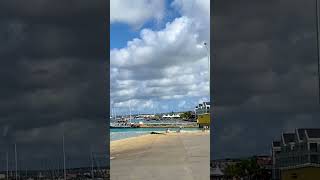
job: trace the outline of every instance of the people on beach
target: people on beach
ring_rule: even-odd
[[[168,127],[166,130],[166,133],[169,133],[170,131],[170,129]]]

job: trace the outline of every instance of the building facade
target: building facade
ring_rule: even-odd
[[[210,102],[202,102],[204,103],[200,104],[197,106],[196,107],[194,111],[195,111],[195,114],[197,119],[197,123],[199,127],[210,127]]]
[[[272,149],[273,169],[272,176],[274,180],[278,180],[280,179],[284,180],[291,179],[304,179],[308,174],[312,172],[313,176],[318,177],[315,179],[320,179],[320,171],[319,167],[320,161],[320,129],[310,129],[295,129],[294,133],[282,133],[280,141],[274,141],[272,144]],[[314,174],[314,169],[318,169],[318,174]]]

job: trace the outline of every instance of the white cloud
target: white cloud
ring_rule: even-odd
[[[195,23],[195,25],[200,35],[200,39],[204,40],[205,41],[209,41],[210,31],[210,0],[174,0],[170,5],[178,11],[179,11],[182,16],[185,16],[194,19]]]
[[[175,19],[171,22],[168,22],[162,30],[156,31],[149,29],[142,29],[139,37],[128,42],[126,47],[119,49],[113,49],[110,51],[111,65],[111,98],[115,106],[120,107],[127,107],[130,99],[132,106],[139,107],[143,110],[147,109],[152,110],[152,106],[156,106],[160,109],[165,110],[169,110],[174,106],[182,108],[186,106],[190,106],[190,99],[195,99],[194,104],[196,107],[198,99],[207,99],[209,92],[209,81],[207,52],[203,45],[203,41],[209,42],[209,17],[206,21],[198,16],[192,17],[187,13],[180,13],[183,15]],[[174,100],[178,103],[168,105],[158,102],[166,102]],[[206,9],[197,8],[204,14],[208,13]],[[179,3],[174,7],[179,8]],[[205,29],[208,34],[203,34]],[[180,5],[182,9],[183,1]],[[199,17],[202,21],[198,21]],[[189,10],[182,10],[187,12]],[[195,2],[201,5],[201,3]]]
[[[110,3],[110,22],[113,23],[117,22],[126,23],[133,26],[137,27],[141,26],[147,21],[153,19],[159,21],[163,18],[165,10],[165,4],[164,0],[111,0]]]

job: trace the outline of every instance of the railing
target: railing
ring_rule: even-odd
[[[276,166],[279,167],[283,167],[294,166],[303,164],[307,163],[311,163],[320,164],[320,152],[306,151],[295,151],[291,152],[283,152],[277,155],[276,158]]]
[[[196,111],[196,115],[208,113],[210,113],[210,109],[197,109]]]

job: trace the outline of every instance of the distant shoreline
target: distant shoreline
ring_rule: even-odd
[[[182,127],[182,129],[185,128],[198,128],[198,126],[196,125],[180,126],[170,125],[157,125],[159,126],[151,125],[142,125],[144,126],[136,127],[126,127],[132,129],[147,128],[178,128]],[[113,128],[110,129],[123,129],[125,128],[117,127],[113,127]]]

